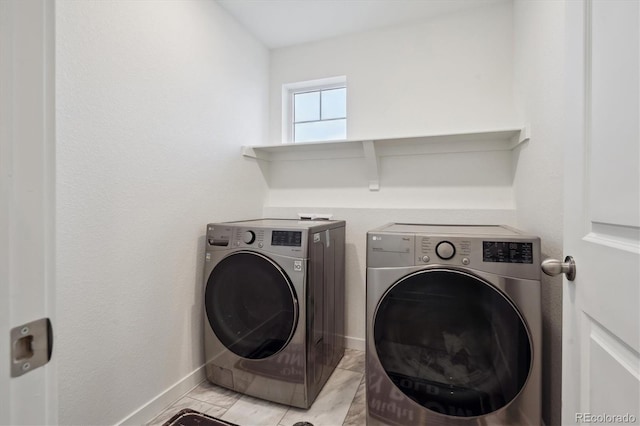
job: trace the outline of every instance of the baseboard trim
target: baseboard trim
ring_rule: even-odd
[[[143,425],[151,420],[174,402],[187,393],[205,379],[205,369],[203,365],[175,383],[157,396],[120,421],[116,423],[117,426],[138,425]],[[365,339],[355,337],[345,336],[345,347],[363,351],[365,350]]]
[[[345,336],[345,347],[351,349],[359,350],[361,351],[365,351],[365,339],[361,338],[353,337],[349,336]]]
[[[123,425],[143,425],[147,423],[181,397],[187,393],[205,379],[205,369],[203,365],[175,383],[157,396],[117,423],[118,426]]]

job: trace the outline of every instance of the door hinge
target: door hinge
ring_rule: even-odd
[[[44,318],[13,328],[10,333],[11,345],[11,377],[18,377],[48,363],[51,358],[53,345],[53,334],[50,320],[47,318]]]

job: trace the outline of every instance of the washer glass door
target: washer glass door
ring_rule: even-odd
[[[239,356],[249,359],[261,359],[266,358],[282,350],[292,337],[298,318],[298,304],[295,291],[286,273],[275,263],[267,257],[257,253],[246,251],[241,251],[227,256],[214,267],[208,279],[205,294],[205,308],[208,321],[217,337],[224,346]]]
[[[433,269],[406,276],[394,284],[382,297],[374,316],[374,337],[377,356],[387,375],[399,390],[415,402],[430,410],[450,416],[471,417],[487,414],[504,407],[516,397],[525,385],[532,363],[532,346],[524,321],[514,305],[497,289],[478,277],[457,270]]]

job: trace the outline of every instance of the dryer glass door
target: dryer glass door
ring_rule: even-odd
[[[220,342],[231,351],[246,359],[261,359],[266,358],[280,351],[286,346],[294,332],[298,317],[298,304],[295,292],[291,283],[285,272],[275,263],[265,256],[255,253],[241,251],[228,256],[215,266],[208,279],[205,294],[205,308],[208,321]]]
[[[406,276],[394,284],[380,300],[374,318],[374,337],[377,356],[385,372],[398,389],[414,401],[428,409],[447,415],[459,417],[473,417],[493,412],[509,404],[523,388],[527,380],[532,362],[532,347],[525,323],[515,306],[495,287],[475,276],[455,270],[433,269]]]

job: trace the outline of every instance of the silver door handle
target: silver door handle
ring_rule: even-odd
[[[550,276],[556,276],[560,274],[565,274],[568,281],[574,281],[576,274],[576,265],[574,260],[572,256],[566,256],[563,262],[559,260],[555,259],[547,259],[543,261],[541,265],[542,271],[546,274]]]

